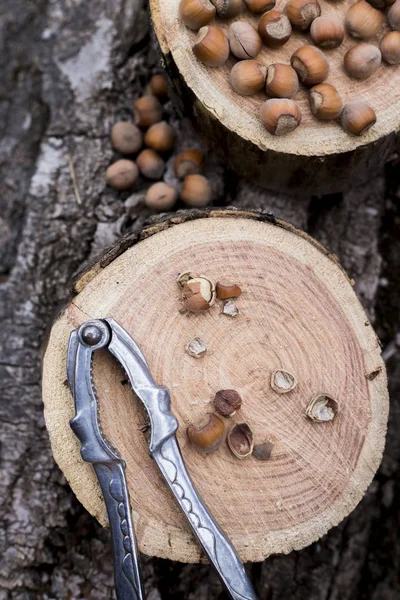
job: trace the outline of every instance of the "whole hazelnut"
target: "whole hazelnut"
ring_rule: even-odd
[[[131,188],[138,178],[138,169],[136,164],[132,161],[125,159],[120,159],[108,167],[106,171],[106,183],[118,190],[125,190]]]
[[[161,178],[165,168],[165,164],[163,159],[152,149],[145,149],[138,155],[136,161],[140,171],[142,175],[147,178],[156,180]]]
[[[216,451],[221,446],[225,439],[225,425],[222,419],[218,416],[212,413],[208,413],[202,421],[196,425],[192,424],[187,428],[187,436],[190,443],[194,449],[201,453],[207,454]]]
[[[233,23],[229,26],[228,35],[230,50],[234,56],[240,59],[247,59],[256,57],[262,49],[262,41],[259,35],[255,29],[251,24],[244,21],[238,21]]]
[[[137,152],[141,148],[143,139],[142,133],[137,126],[132,123],[123,121],[117,123],[112,127],[111,134],[111,141],[114,148],[123,154],[132,154]]]
[[[291,65],[296,71],[301,82],[306,85],[309,86],[315,85],[324,81],[327,77],[329,73],[329,64],[324,54],[317,47],[305,45],[299,48],[291,57]]]
[[[272,98],[263,103],[260,109],[260,115],[262,123],[269,133],[279,136],[281,135],[285,135],[298,127],[302,118],[300,109],[298,105],[295,101],[290,99]]]
[[[237,391],[229,389],[230,390],[221,390],[216,393],[214,400],[214,406],[217,413],[224,417],[229,417],[233,416],[236,412],[241,407],[242,403],[241,397]]]
[[[244,423],[236,423],[230,430],[227,437],[228,446],[234,455],[238,458],[242,459],[252,454],[254,446],[254,435],[252,430],[248,423],[242,422]]]
[[[372,127],[376,122],[376,115],[374,110],[366,103],[361,101],[355,101],[347,104],[343,110],[341,118],[341,125],[345,131],[354,135],[362,135]]]
[[[251,95],[264,88],[266,76],[266,67],[256,60],[243,60],[235,64],[231,70],[230,75],[230,82],[231,86],[236,93],[243,95]]]
[[[271,65],[267,68],[266,86],[265,91],[270,98],[293,98],[299,90],[299,80],[296,71],[289,65],[288,65],[278,63]]]
[[[208,181],[204,176],[196,174],[191,175],[187,175],[184,180],[180,196],[185,204],[191,207],[204,207],[210,202],[212,194],[210,185]]]
[[[344,57],[344,68],[347,74],[352,77],[359,80],[365,80],[374,74],[380,66],[382,57],[379,48],[371,44],[364,43],[360,43],[347,51]]]
[[[146,199],[145,201],[147,206],[155,211],[162,212],[171,210],[175,204],[177,199],[177,193],[175,189],[171,186],[163,182],[157,182],[149,187],[146,194]]]
[[[165,121],[161,121],[151,126],[146,133],[144,138],[145,144],[154,150],[161,152],[166,152],[172,149],[174,144],[175,138],[175,134],[173,128]]]
[[[242,12],[243,6],[242,0],[211,0],[212,4],[215,6],[216,10],[217,16],[221,18],[228,19],[238,16]]]
[[[201,27],[199,31],[193,46],[193,52],[197,59],[207,66],[217,67],[223,65],[229,57],[229,43],[222,30],[215,26],[210,26]]]
[[[310,31],[311,38],[315,45],[325,49],[332,49],[340,46],[344,38],[345,31],[341,22],[337,17],[328,15],[326,16],[323,15],[315,19],[311,24]]]
[[[199,174],[203,172],[205,163],[205,158],[204,154],[201,150],[197,149],[189,149],[180,153],[176,158],[174,164],[174,171],[176,176],[181,179],[185,178],[188,175],[195,174]]]
[[[379,31],[382,26],[384,17],[380,11],[372,7],[369,3],[364,0],[360,0],[352,5],[347,12],[345,21],[348,32],[354,37],[364,39],[372,37]]]
[[[343,108],[343,104],[340,96],[336,88],[330,84],[322,83],[311,88],[310,93],[310,104],[312,113],[317,119],[326,121],[329,120],[333,120],[340,116]]]
[[[164,75],[160,73],[153,75],[149,83],[149,87],[152,94],[160,99],[164,99],[168,97],[168,90],[166,80]]]
[[[266,12],[273,9],[275,5],[275,0],[244,0],[246,7],[249,11],[253,13],[257,13]]]
[[[384,36],[381,41],[380,46],[381,53],[383,58],[388,64],[395,65],[400,63],[400,31],[391,31]]]
[[[216,10],[209,0],[181,0],[179,7],[180,18],[187,27],[193,30],[198,30],[209,23],[214,17],[216,13]]]
[[[134,102],[133,106],[134,120],[135,124],[141,127],[148,127],[161,120],[162,118],[162,107],[158,99],[154,96],[148,95],[150,96],[143,96],[139,98]]]
[[[321,8],[318,0],[288,0],[284,10],[294,28],[305,32],[310,26],[313,20],[320,16],[321,12]]]
[[[392,29],[396,30],[400,30],[400,0],[396,0],[392,6],[389,9],[387,13],[388,21]]]
[[[191,312],[202,312],[208,310],[215,302],[216,295],[214,282],[203,276],[189,279],[182,287],[182,294],[183,308]]]
[[[258,26],[258,31],[264,43],[268,46],[275,48],[282,46],[289,40],[292,32],[292,28],[288,17],[284,14],[276,10],[271,10],[263,15],[260,20]]]

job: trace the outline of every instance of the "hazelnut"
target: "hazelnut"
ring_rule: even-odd
[[[241,13],[243,8],[243,4],[242,0],[211,0],[212,4],[215,6],[218,17],[227,19],[232,18],[237,16]]]
[[[230,390],[221,390],[217,392],[214,399],[214,404],[216,412],[224,417],[229,417],[233,416],[236,412],[241,407],[242,403],[241,397],[237,391],[228,389]]]
[[[125,190],[131,188],[138,178],[138,169],[136,164],[132,161],[124,159],[121,159],[110,165],[106,171],[106,183],[118,190]]]
[[[179,7],[179,11],[180,17],[184,24],[191,29],[198,30],[209,23],[214,17],[216,13],[216,10],[209,0],[181,0]]]
[[[329,71],[329,64],[324,54],[317,47],[305,45],[299,48],[291,57],[291,65],[296,71],[301,82],[309,87],[323,82],[327,78]]]
[[[269,133],[279,136],[281,135],[285,135],[298,127],[302,118],[300,109],[298,105],[294,100],[288,99],[272,98],[263,103],[260,109],[260,115],[262,123]]]
[[[254,436],[250,427],[246,422],[234,424],[228,434],[227,440],[229,448],[236,457],[242,459],[248,456],[252,453],[254,445]]]
[[[332,49],[340,46],[344,38],[345,31],[341,22],[337,17],[326,15],[328,16],[321,16],[315,19],[311,24],[310,33],[312,40],[316,46],[326,49]]]
[[[310,103],[311,111],[317,119],[326,121],[329,120],[333,120],[340,116],[343,108],[343,104],[340,96],[336,88],[330,84],[322,83],[310,89]]]
[[[162,118],[162,107],[158,99],[154,96],[142,96],[135,101],[133,105],[134,120],[135,124],[141,127],[148,127],[161,120]]]
[[[347,74],[352,77],[359,80],[364,80],[375,74],[381,63],[381,52],[377,47],[371,44],[364,43],[360,43],[347,51],[344,57],[344,68]]]
[[[191,174],[198,174],[202,173],[204,169],[205,159],[204,154],[201,150],[195,149],[188,149],[179,154],[176,158],[174,164],[174,171],[176,176],[181,179]]]
[[[143,149],[137,157],[136,161],[140,171],[142,175],[150,179],[160,179],[164,171],[165,167],[164,161],[154,150],[150,149]]]
[[[349,103],[344,107],[341,118],[341,125],[345,131],[354,135],[362,135],[372,127],[376,122],[376,115],[373,109],[367,104],[361,101],[355,101]]]
[[[210,185],[208,181],[204,176],[195,174],[185,176],[182,190],[180,196],[185,204],[192,207],[204,207],[210,202],[212,193]]]
[[[299,80],[296,71],[291,66],[278,63],[269,66],[267,70],[266,85],[265,92],[266,90],[267,95],[273,98],[293,98],[299,90]]]
[[[182,292],[183,308],[191,312],[201,312],[209,309],[215,302],[215,287],[214,282],[203,276],[190,279],[183,285]]]
[[[146,145],[155,150],[159,152],[166,152],[172,149],[175,140],[175,136],[174,131],[170,125],[165,121],[161,121],[151,126],[146,133],[144,140]]]
[[[112,145],[115,149],[123,154],[132,154],[136,152],[141,148],[143,139],[142,133],[137,126],[132,123],[123,121],[117,123],[112,127],[111,134],[111,141]]]
[[[273,9],[276,3],[276,0],[244,0],[246,7],[249,11],[253,13],[257,13],[266,12]]]
[[[230,73],[230,82],[231,86],[236,93],[243,95],[251,95],[263,89],[266,77],[266,67],[256,60],[246,60],[240,61],[234,65]]]
[[[168,90],[166,80],[163,74],[159,73],[152,76],[152,77],[149,83],[149,88],[152,94],[160,99],[164,99],[168,97]]]
[[[367,0],[369,4],[370,4],[375,8],[381,10],[383,10],[387,8],[395,3],[395,0]]]
[[[251,24],[244,21],[238,21],[231,24],[228,31],[228,37],[230,49],[233,55],[240,59],[247,59],[256,57],[262,49],[262,41],[259,35],[255,29]]]
[[[220,66],[225,63],[229,55],[229,43],[222,30],[215,26],[210,25],[200,28],[193,47],[193,51],[196,58],[206,65],[215,67]]]
[[[222,419],[218,416],[212,413],[208,413],[205,417],[198,425],[191,424],[187,429],[187,435],[190,443],[198,452],[206,454],[216,451],[222,444],[225,439],[225,425]]]
[[[282,46],[289,40],[292,32],[292,28],[288,17],[284,14],[276,10],[271,10],[263,15],[260,20],[258,26],[258,31],[263,41],[266,45],[274,48]]]
[[[217,298],[223,300],[231,298],[239,297],[242,293],[241,289],[237,284],[227,281],[219,280],[216,285],[216,290]]]
[[[313,20],[320,16],[321,12],[321,8],[318,0],[289,0],[286,5],[284,11],[288,17],[293,27],[302,31],[306,31],[310,26]]]
[[[385,35],[382,39],[380,44],[380,48],[382,55],[383,59],[388,63],[392,65],[399,64],[400,62],[400,31],[391,31]]]
[[[176,202],[177,198],[177,193],[175,189],[171,186],[163,182],[157,182],[149,187],[146,194],[146,198],[145,202],[148,207],[154,210],[161,212],[168,211],[172,209]]]
[[[266,461],[270,459],[273,447],[273,445],[272,441],[267,441],[265,442],[254,446],[253,453],[252,453],[255,458],[259,460]]]
[[[372,7],[369,3],[364,0],[360,0],[352,5],[347,12],[345,21],[348,32],[354,37],[365,39],[374,36],[382,26],[383,22],[383,14],[378,10]]]
[[[396,1],[389,9],[387,13],[388,21],[392,29],[396,30],[400,30],[400,0],[396,0]]]

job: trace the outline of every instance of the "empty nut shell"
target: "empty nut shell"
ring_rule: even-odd
[[[242,400],[240,394],[235,390],[221,390],[216,393],[214,400],[214,406],[217,413],[224,417],[230,417],[234,415],[240,408],[242,404]]]
[[[382,56],[379,48],[371,44],[364,43],[360,43],[347,51],[344,57],[344,68],[347,74],[352,77],[359,80],[365,80],[374,74],[378,69],[381,63]]]
[[[191,175],[187,175],[184,180],[183,187],[180,196],[185,204],[192,207],[204,207],[211,201],[212,193],[211,187],[208,180],[204,176],[196,174]]]
[[[359,0],[348,9],[345,21],[347,29],[353,37],[364,39],[372,37],[379,31],[382,26],[384,17],[382,13],[364,0]]]
[[[175,175],[179,178],[183,179],[188,175],[195,174],[199,174],[203,172],[205,163],[205,157],[203,152],[197,149],[188,149],[179,154],[176,158],[174,164],[174,169]]]
[[[396,0],[396,1],[389,9],[387,13],[388,21],[392,29],[396,30],[400,30],[400,0]]]
[[[320,16],[321,10],[318,0],[289,0],[285,7],[285,12],[289,19],[293,27],[302,31],[306,31],[310,26],[313,20]]]
[[[218,17],[228,19],[238,16],[242,12],[243,4],[242,0],[211,0],[212,4],[215,6]]]
[[[216,285],[216,290],[217,298],[223,300],[225,299],[238,297],[242,294],[241,289],[237,284],[226,281],[219,280]]]
[[[317,119],[326,121],[335,119],[340,116],[343,108],[342,100],[336,88],[329,84],[323,83],[313,87],[310,91],[310,105],[312,113]]]
[[[201,28],[199,31],[193,47],[193,51],[197,59],[207,66],[217,67],[223,65],[229,57],[229,43],[222,30],[218,27],[209,25]]]
[[[210,412],[198,425],[191,424],[187,429],[187,435],[190,443],[198,452],[206,454],[216,451],[222,444],[225,439],[225,425],[223,420],[218,416]]]
[[[150,179],[156,180],[161,178],[165,168],[165,162],[154,150],[150,149],[145,149],[138,155],[136,160],[140,171],[142,175]]]
[[[287,393],[293,390],[297,385],[297,381],[295,377],[291,373],[287,371],[282,369],[278,369],[272,373],[271,382],[271,386],[277,393],[282,394]]]
[[[216,295],[215,292],[215,286],[212,281],[205,277],[197,277],[188,280],[182,287],[182,291],[183,309],[193,312],[201,312],[209,309],[214,304]]]
[[[120,121],[114,125],[111,131],[111,141],[114,148],[123,154],[132,154],[137,152],[141,148],[143,140],[142,133],[137,126],[132,123]]]
[[[288,18],[286,15],[276,10],[272,10],[264,14],[261,18],[258,25],[258,31],[264,43],[268,46],[275,48],[282,46],[289,40],[292,32],[292,27]]]
[[[307,407],[305,413],[308,418],[314,422],[319,423],[331,421],[334,419],[338,411],[338,403],[333,398],[326,394],[321,394],[312,400]]]
[[[175,204],[177,199],[177,193],[175,189],[171,186],[163,182],[158,182],[154,184],[147,190],[145,204],[150,208],[159,212],[162,212],[171,210]]]
[[[139,98],[134,102],[133,107],[134,120],[135,124],[141,127],[149,127],[162,119],[162,107],[158,99],[154,96],[148,95],[150,96],[143,96]]]
[[[356,101],[347,104],[342,112],[341,121],[341,125],[345,131],[354,135],[361,135],[368,131],[376,122],[376,115],[374,110],[369,105],[364,102]]]
[[[273,98],[263,103],[260,109],[260,115],[262,123],[269,133],[279,136],[281,135],[285,135],[298,127],[302,118],[300,109],[298,105],[294,100],[288,99]]]
[[[233,425],[228,434],[227,440],[229,448],[235,456],[242,459],[252,454],[254,443],[254,434],[248,423],[243,422]]]
[[[238,21],[231,24],[228,31],[228,37],[230,49],[233,55],[242,60],[256,57],[262,49],[262,40],[256,30],[251,24],[244,21]]]
[[[179,7],[179,11],[180,17],[184,24],[191,29],[197,30],[206,25],[213,19],[216,13],[215,5],[214,7],[209,0],[181,0]]]
[[[273,9],[275,5],[275,0],[244,0],[246,7],[249,11],[253,13],[257,13],[266,12]]]
[[[265,92],[272,98],[293,98],[297,93],[299,89],[299,80],[296,71],[291,66],[278,63],[269,66],[267,70],[266,85]]]
[[[137,180],[139,172],[136,164],[132,161],[124,159],[121,159],[110,165],[106,171],[106,183],[118,190],[125,190],[131,188]]]
[[[251,95],[264,88],[267,68],[256,60],[243,60],[235,64],[231,70],[230,77],[230,83],[233,90],[237,93],[243,95]]]
[[[165,121],[161,121],[151,126],[146,133],[144,140],[146,145],[158,152],[166,152],[172,149],[175,140],[175,136],[174,131],[170,125]]]
[[[332,49],[338,47],[343,42],[345,31],[341,22],[337,17],[326,15],[328,16],[323,15],[315,19],[311,24],[310,31],[311,38],[315,45],[325,49]]]
[[[388,64],[395,65],[400,63],[400,31],[391,31],[384,36],[381,41],[380,46],[381,53],[383,58]]]
[[[315,85],[324,81],[327,77],[329,73],[329,64],[324,54],[317,47],[305,45],[307,46],[300,47],[291,57],[291,65],[296,71],[301,82],[306,85],[309,86]]]

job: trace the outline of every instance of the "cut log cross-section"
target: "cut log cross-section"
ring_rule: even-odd
[[[53,324],[44,359],[43,392],[46,420],[54,455],[79,500],[102,524],[107,525],[106,511],[92,466],[81,461],[79,444],[68,424],[74,413],[73,400],[66,384],[66,351],[70,331],[89,318],[113,317],[131,334],[142,349],[157,383],[169,387],[173,411],[179,422],[178,438],[189,472],[211,512],[230,537],[244,561],[259,561],[271,553],[286,552],[306,546],[339,522],[359,503],[382,458],[388,411],[387,383],[378,340],[345,274],[335,258],[311,238],[287,224],[256,213],[215,210],[175,216],[148,227],[129,249],[129,239],[86,272],[76,283],[76,296]],[[194,563],[201,559],[201,551],[149,454],[146,439],[140,429],[147,417],[109,353],[98,352],[93,363],[103,429],[126,461],[128,482],[139,547],[144,553]],[[251,456],[241,460],[233,455],[226,444],[210,455],[198,454],[189,444],[185,428],[211,411],[214,395],[220,389],[236,389],[243,398],[243,406],[225,425],[247,421],[253,430],[256,444],[271,438],[273,445],[270,460],[263,462]],[[229,280],[241,286],[242,294],[237,300],[239,315],[235,318],[222,314],[219,300],[203,314],[182,314],[176,276],[187,269],[216,280]],[[333,422],[315,423],[304,416],[308,403],[321,393],[335,399],[339,410]],[[298,384],[285,394],[271,387],[271,375],[278,370],[290,372]],[[208,349],[205,355],[198,359],[185,352],[187,343],[199,336]]]

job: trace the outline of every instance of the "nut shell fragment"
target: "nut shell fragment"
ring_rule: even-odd
[[[242,398],[236,390],[229,389],[227,390],[221,390],[217,392],[214,399],[214,403],[215,409],[220,416],[229,417],[233,416],[236,412],[242,405]]]
[[[335,417],[338,411],[338,405],[337,401],[330,396],[326,394],[320,394],[311,401],[308,405],[305,412],[306,416],[311,420],[318,423],[332,421]]]
[[[200,358],[205,355],[206,351],[207,353],[207,348],[200,338],[196,337],[197,338],[192,339],[187,345],[185,349],[189,355],[195,358]]]
[[[214,304],[216,295],[215,292],[215,284],[210,280],[205,277],[198,277],[189,279],[182,289],[183,307],[187,310],[193,312],[199,312],[207,310]]]
[[[236,423],[229,431],[227,439],[228,445],[233,454],[238,458],[242,459],[248,456],[252,453],[254,445],[254,435],[252,430],[248,424],[244,422]]]
[[[240,296],[242,292],[240,287],[236,284],[228,281],[221,281],[223,280],[217,282],[216,287],[216,293],[218,299],[228,299]]]
[[[232,318],[236,318],[239,314],[239,310],[236,305],[234,301],[235,300],[229,299],[224,301],[222,309],[222,313]]]
[[[292,391],[297,385],[297,381],[295,377],[289,372],[285,370],[276,370],[272,373],[271,382],[271,386],[277,393],[282,394]]]
[[[264,461],[268,461],[270,459],[273,447],[273,442],[269,440],[265,442],[260,444],[255,445],[253,451],[253,455],[256,459]]]
[[[176,280],[179,287],[183,288],[186,283],[191,279],[193,279],[197,277],[197,275],[190,271],[184,271],[178,275],[177,280]]]

